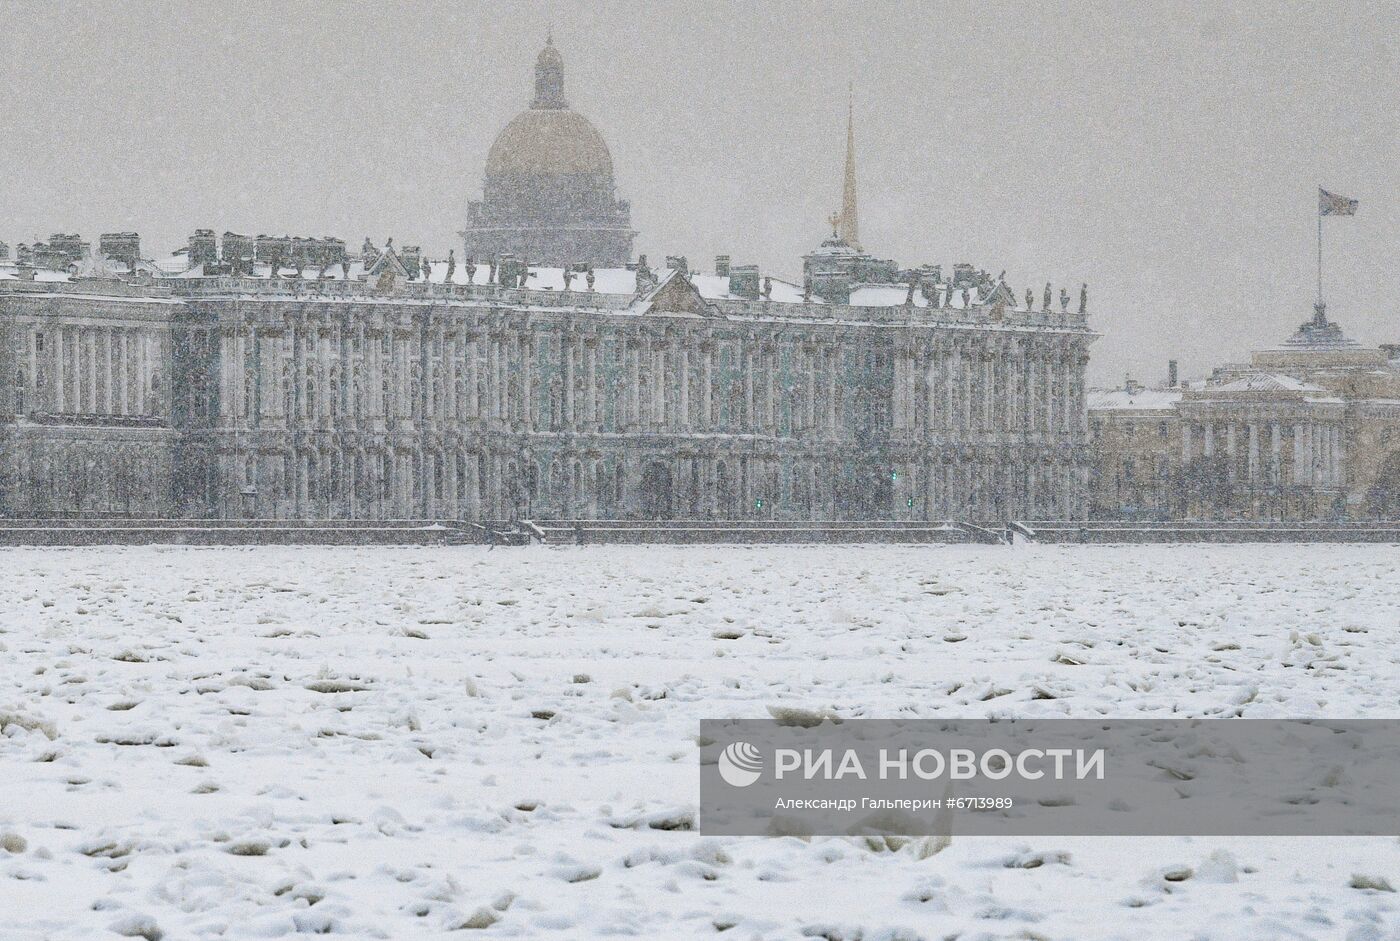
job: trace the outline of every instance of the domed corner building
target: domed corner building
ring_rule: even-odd
[[[606,142],[586,117],[570,109],[564,97],[562,57],[549,38],[536,60],[534,101],[499,133],[490,149],[486,165],[482,199],[469,203],[468,222],[462,234],[467,258],[486,260],[509,253],[530,263],[558,266],[582,264],[599,267],[621,267],[631,260],[633,239],[628,201],[616,199],[612,159]]]

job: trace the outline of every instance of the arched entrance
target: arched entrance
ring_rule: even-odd
[[[893,515],[892,469],[887,465],[868,462],[853,462],[841,467],[834,482],[836,514],[838,518],[850,520],[890,519]]]
[[[1367,493],[1367,508],[1369,515],[1379,518],[1390,519],[1400,519],[1400,451],[1389,454],[1381,465],[1376,478]]]
[[[653,461],[647,465],[641,477],[640,492],[641,514],[648,519],[671,519],[673,512],[672,475],[670,469],[661,461]]]

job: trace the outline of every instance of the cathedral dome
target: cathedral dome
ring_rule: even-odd
[[[490,148],[486,165],[487,178],[596,174],[612,178],[613,168],[610,153],[601,135],[585,117],[566,108],[531,107],[518,115],[502,130]]]
[[[631,228],[629,203],[616,197],[613,161],[607,143],[588,119],[570,109],[564,95],[563,59],[550,38],[535,59],[534,94],[529,106],[500,131],[488,152],[481,199],[469,202],[463,246],[468,258],[494,258],[504,255],[561,265],[584,264],[615,268],[629,262],[635,233]]]
[[[489,179],[597,175],[611,179],[613,171],[611,157],[603,138],[585,117],[569,110],[563,92],[563,60],[550,37],[537,57],[535,68],[535,96],[529,108],[512,120],[497,137],[489,152],[485,173]]]

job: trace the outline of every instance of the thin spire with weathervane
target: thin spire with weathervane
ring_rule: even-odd
[[[848,121],[842,207],[839,215],[838,236],[853,248],[860,249],[859,238],[853,120],[853,83],[849,91],[848,107]]]

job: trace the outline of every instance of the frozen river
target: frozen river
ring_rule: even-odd
[[[959,838],[927,860],[845,839],[703,838],[690,830],[697,804],[696,733],[700,718],[766,717],[769,705],[829,710],[846,717],[1395,717],[1400,714],[1400,551],[1382,546],[945,547],[320,548],[3,550],[0,554],[0,938],[117,937],[264,937],[312,930],[354,937],[544,937],[922,939],[1380,939],[1400,936],[1396,893],[1356,885],[1400,885],[1400,846],[1395,839]]]

